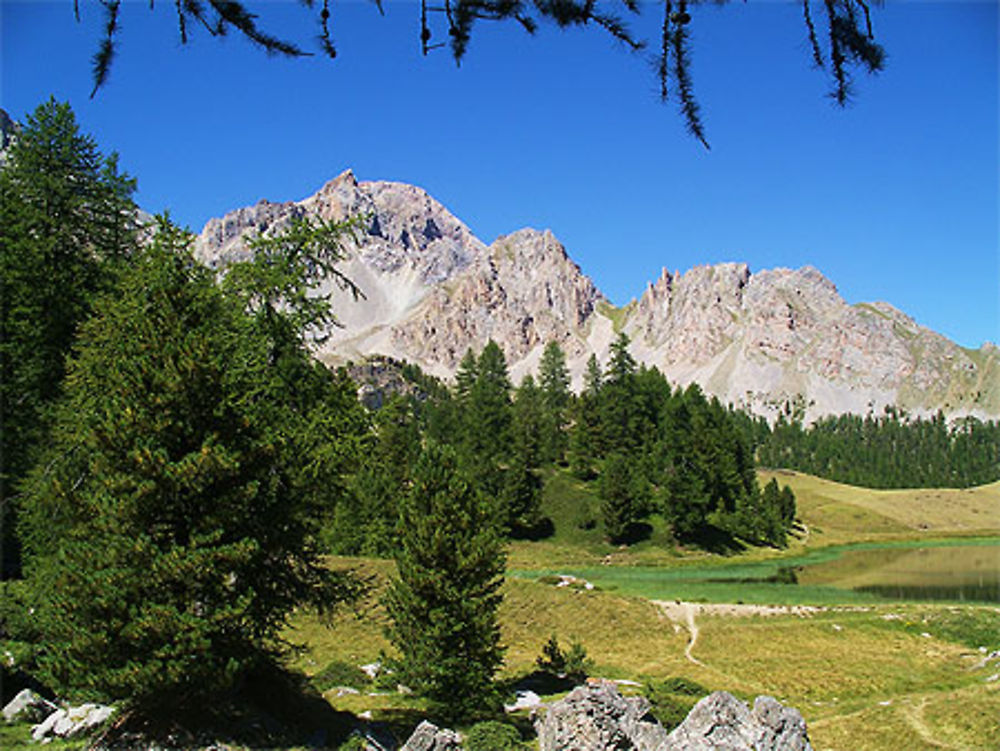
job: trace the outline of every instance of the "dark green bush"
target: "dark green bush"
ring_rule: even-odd
[[[332,688],[341,686],[360,689],[370,684],[371,680],[365,672],[358,667],[346,662],[335,660],[332,661],[312,678],[313,685],[320,691],[326,691]]]
[[[512,725],[496,721],[485,721],[473,725],[466,735],[464,746],[465,751],[503,751],[509,749],[517,749],[522,748],[520,732]]]
[[[682,677],[671,677],[664,680],[659,686],[660,691],[666,693],[676,694],[699,697],[707,695],[710,691],[700,684],[692,680]]]
[[[693,705],[681,699],[668,695],[662,695],[657,700],[652,702],[651,714],[669,731],[677,727],[685,720]]]
[[[697,699],[709,693],[708,689],[694,681],[683,677],[671,677],[661,681],[647,681],[644,688],[644,693],[651,703],[651,712],[666,729],[670,730],[679,725],[687,716]]]

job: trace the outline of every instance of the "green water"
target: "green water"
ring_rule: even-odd
[[[751,563],[657,567],[593,567],[559,571],[511,572],[515,575],[531,578],[554,573],[571,574],[588,580],[601,589],[652,599],[780,604],[828,604],[891,601],[937,601],[1000,604],[1000,538],[967,539],[887,544],[867,543],[826,548],[806,554]]]

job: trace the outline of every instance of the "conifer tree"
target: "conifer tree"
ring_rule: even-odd
[[[631,528],[643,516],[646,500],[641,474],[637,473],[635,463],[625,455],[615,452],[606,458],[600,481],[599,493],[605,532],[609,540],[614,543],[624,542],[629,539]]]
[[[539,369],[539,378],[546,415],[546,419],[543,425],[542,445],[545,457],[554,462],[563,460],[567,446],[567,411],[571,400],[570,377],[564,352],[556,340],[548,342],[544,350]]]
[[[51,99],[25,118],[24,126],[9,151],[7,164],[0,173],[0,380],[0,526],[3,530],[3,571],[15,575],[19,567],[18,544],[14,537],[16,496],[47,432],[46,410],[60,395],[65,369],[64,364],[79,325],[89,314],[95,295],[109,287],[120,262],[133,248],[134,181],[118,171],[117,155],[103,156],[92,138],[81,133],[70,106]]]
[[[597,397],[602,389],[604,379],[602,371],[596,356],[593,352],[587,360],[584,378],[584,393]]]
[[[637,419],[637,400],[638,392],[635,375],[636,371],[636,363],[629,351],[630,340],[625,333],[621,332],[611,347],[611,355],[603,384],[600,402],[601,420],[601,437],[603,448],[607,451],[634,452],[638,447],[638,443],[642,438]]]
[[[396,544],[395,528],[397,523],[399,498],[407,492],[413,465],[420,451],[420,433],[410,398],[396,394],[389,398],[373,417],[374,434],[362,451],[361,465],[354,479],[353,492],[347,502],[338,506],[329,536],[329,544],[334,552],[345,554],[390,555]]]
[[[473,386],[477,380],[478,365],[476,355],[470,347],[466,351],[458,367],[456,375],[455,397],[461,403],[465,403],[469,397]]]
[[[480,354],[476,362],[476,377],[470,388],[463,413],[464,431],[461,457],[465,466],[482,491],[495,500],[502,494],[505,481],[502,463],[508,453],[512,412],[511,388],[505,356],[497,344],[490,340]]]
[[[321,507],[336,500],[345,451],[340,433],[356,400],[351,385],[316,367],[302,350],[295,394],[282,394],[273,384],[271,357],[277,345],[242,310],[241,302],[224,296],[209,274],[186,250],[191,237],[162,222],[152,246],[138,253],[113,294],[98,301],[94,317],[85,323],[56,415],[52,446],[30,478],[23,521],[30,598],[42,643],[38,660],[43,680],[65,696],[82,691],[159,708],[200,701],[209,692],[230,687],[250,670],[282,653],[282,632],[291,609],[304,601],[328,608],[349,594],[350,586],[320,564],[315,539]]]
[[[785,527],[789,530],[794,525],[797,512],[795,496],[793,490],[788,485],[784,485],[781,490],[780,499],[781,518]]]
[[[388,635],[399,654],[399,678],[430,700],[437,714],[449,721],[466,720],[499,707],[493,679],[503,660],[497,611],[500,604],[505,559],[495,506],[479,494],[460,470],[454,450],[430,442],[415,466],[412,487],[400,503],[399,544],[396,557],[399,578],[393,582],[384,600],[391,619]]]
[[[503,496],[507,526],[516,535],[529,532],[538,526],[540,519],[540,509],[542,482],[538,470],[542,462],[542,430],[546,416],[543,410],[542,394],[535,384],[533,377],[529,374],[525,377],[517,390],[512,412],[510,459],[505,474],[505,484]]]

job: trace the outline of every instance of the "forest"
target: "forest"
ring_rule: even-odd
[[[498,701],[493,679],[503,655],[496,624],[507,539],[542,539],[553,532],[540,507],[544,473],[556,467],[592,485],[601,501],[600,529],[611,544],[626,546],[643,539],[652,513],[667,519],[676,545],[698,547],[721,535],[751,545],[784,548],[797,518],[794,494],[774,481],[758,487],[757,463],[800,469],[857,482],[966,484],[997,479],[997,424],[849,417],[821,421],[809,429],[780,420],[774,429],[705,395],[697,385],[676,388],[657,369],[637,366],[624,333],[613,343],[606,366],[591,356],[581,393],[572,393],[565,354],[558,342],[547,343],[538,373],[512,384],[503,352],[495,342],[466,353],[450,386],[403,365],[412,388],[369,410],[345,369],[331,371],[310,356],[306,332],[332,320],[329,299],[313,292],[319,280],[334,277],[340,295],[358,292],[336,269],[357,225],[302,218],[249,240],[252,255],[217,274],[193,260],[191,234],[163,216],[143,223],[133,201],[135,182],[79,130],[70,107],[50,99],[27,118],[0,174],[0,274],[3,307],[0,370],[4,578],[0,638],[18,646],[17,670],[64,696],[124,700],[139,709],[196,710],[209,694],[234,690],[280,666],[290,652],[282,631],[296,607],[325,612],[356,599],[366,581],[325,564],[329,553],[394,558],[398,574],[385,599],[400,677],[448,716],[467,718]]]
[[[756,458],[761,466],[792,469],[848,484],[874,488],[920,488],[941,487],[964,488],[990,483],[1000,479],[1000,422],[980,420],[970,416],[949,422],[941,412],[929,418],[911,417],[901,410],[889,407],[879,416],[840,415],[823,417],[805,428],[800,421],[790,421],[781,416],[773,427],[760,432]]]

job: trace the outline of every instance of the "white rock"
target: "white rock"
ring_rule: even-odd
[[[529,690],[517,690],[515,694],[515,702],[511,704],[505,704],[504,709],[508,713],[526,709],[531,709],[540,706],[542,703],[540,696],[534,692]]]
[[[79,706],[55,711],[48,718],[33,729],[32,736],[36,741],[49,736],[55,736],[65,738],[70,738],[93,729],[105,723],[114,714],[114,709],[108,706],[91,703],[86,703]]]
[[[46,700],[30,689],[25,688],[16,695],[2,710],[4,720],[9,723],[16,722],[40,722],[58,709],[55,705]]]

